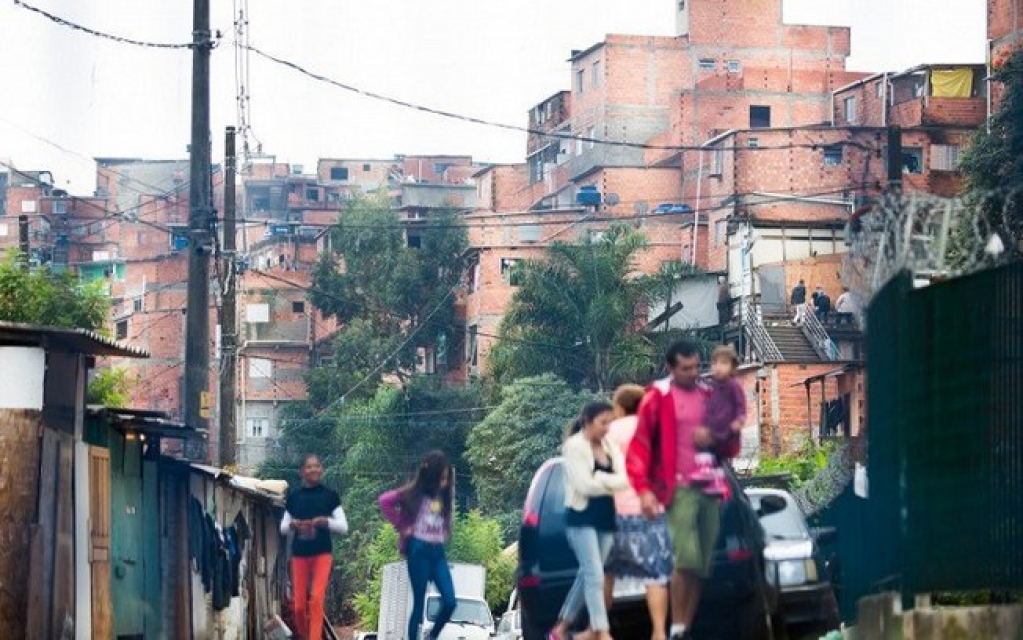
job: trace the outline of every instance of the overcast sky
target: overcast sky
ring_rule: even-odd
[[[673,35],[675,0],[370,0],[249,0],[251,45],[337,80],[414,102],[505,123],[525,125],[527,108],[569,85],[569,50],[586,48],[610,33]],[[0,4],[0,76],[6,85],[0,105],[0,158],[24,169],[51,169],[58,184],[81,195],[95,187],[93,156],[184,158],[189,137],[191,55],[188,50],[142,49],[99,39],[65,28],[5,1]],[[471,154],[479,160],[513,162],[524,160],[524,135],[435,117],[355,96],[278,67],[253,55],[250,59],[251,125],[265,152],[312,170],[317,157],[390,157],[397,153]],[[786,20],[790,23],[851,25],[852,29],[851,70],[896,70],[927,62],[983,62],[985,44],[985,0],[786,0]],[[191,38],[191,3],[181,0],[24,0],[29,3],[93,28],[141,40],[183,43]],[[215,160],[221,160],[224,128],[236,123],[232,7],[243,0],[214,0],[213,27],[224,32],[223,44],[212,55],[212,125]]]

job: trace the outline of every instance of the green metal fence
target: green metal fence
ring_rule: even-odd
[[[914,290],[909,274],[899,275],[874,297],[868,313],[867,360],[869,497],[864,500],[847,491],[821,514],[818,522],[840,526],[841,598],[847,620],[858,597],[884,589],[899,589],[907,598],[916,593],[994,589],[1023,590],[1023,264],[1015,264]]]

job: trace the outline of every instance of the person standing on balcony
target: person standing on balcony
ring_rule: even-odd
[[[795,314],[793,322],[800,325],[804,320],[806,311],[806,287],[804,279],[800,279],[798,283],[793,289],[791,293],[790,302],[794,308]]]
[[[837,300],[835,307],[838,323],[842,324],[846,322],[853,323],[853,317],[859,310],[857,302],[847,286],[842,286],[842,293]]]

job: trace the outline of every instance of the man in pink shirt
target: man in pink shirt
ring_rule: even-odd
[[[682,341],[671,346],[666,355],[669,378],[655,383],[648,389],[640,406],[636,431],[628,450],[626,466],[630,481],[639,497],[644,515],[653,519],[662,508],[667,510],[668,527],[674,549],[674,569],[671,586],[672,613],[671,640],[682,640],[688,637],[699,600],[702,580],[710,575],[714,546],[719,532],[721,512],[720,501],[689,485],[689,479],[695,469],[695,455],[699,447],[710,447],[714,441],[710,432],[704,425],[707,390],[699,383],[700,355],[694,343]]]

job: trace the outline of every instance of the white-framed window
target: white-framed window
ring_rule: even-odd
[[[23,200],[21,203],[21,213],[28,214],[33,214],[37,212],[37,202],[34,200]]]
[[[258,438],[267,437],[269,434],[269,418],[246,418],[246,436],[253,438]]]
[[[716,60],[709,58],[703,58],[698,60],[698,66],[701,71],[712,71],[716,70]]]
[[[248,378],[259,379],[271,378],[273,373],[273,364],[272,360],[263,358],[250,357],[248,360]]]
[[[63,215],[67,214],[68,210],[67,204],[68,204],[66,200],[56,200],[52,202],[52,213],[58,215]]]
[[[918,174],[923,173],[923,149],[920,147],[902,147],[902,157],[903,173]]]
[[[747,144],[748,148],[759,148],[759,139],[756,137],[749,137],[747,140]]]
[[[724,149],[720,148],[714,148],[713,166],[711,175],[720,176],[723,174],[724,160]]]
[[[741,72],[741,62],[737,60],[728,60],[726,64],[727,69],[728,73],[737,74]]]
[[[9,235],[9,228],[8,224],[4,223],[0,223],[0,237],[5,237]]]
[[[935,144],[931,146],[930,155],[930,169],[940,171],[957,171],[960,159],[961,149],[960,145],[945,145]]]
[[[844,103],[845,121],[850,124],[854,124],[857,122],[856,105],[856,100],[855,96],[845,98]]]
[[[592,66],[592,85],[596,87],[600,85],[602,81],[603,71],[603,64],[601,60],[597,60]]]
[[[576,89],[577,93],[584,93],[585,81],[585,69],[581,69],[576,72]]]

